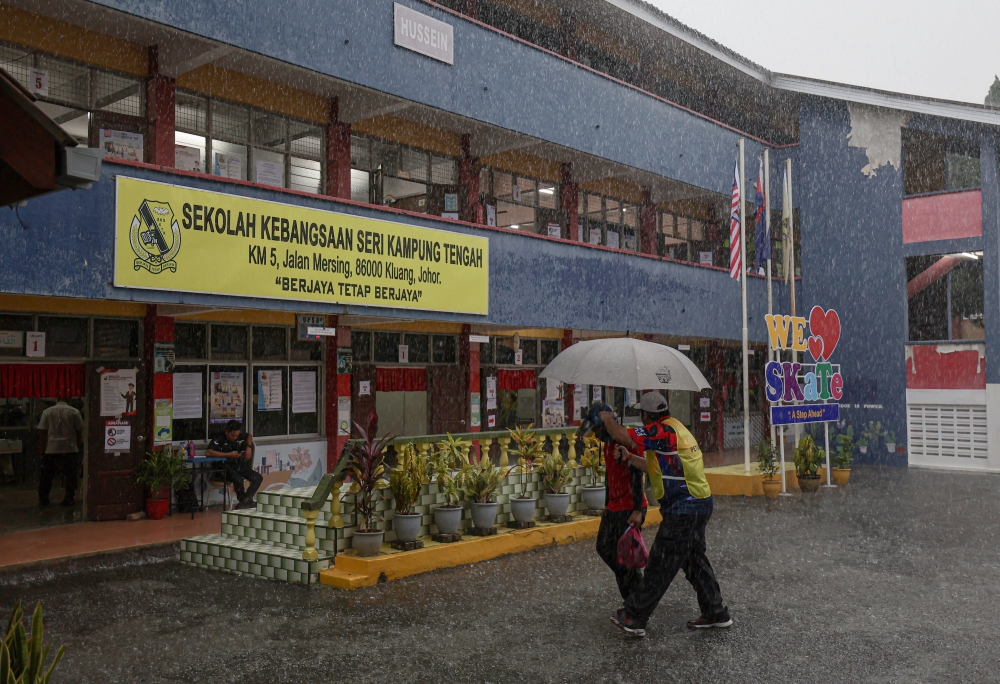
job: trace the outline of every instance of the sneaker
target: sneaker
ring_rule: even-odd
[[[255,509],[256,505],[253,499],[242,501],[235,506],[235,510]]]
[[[697,619],[688,621],[685,626],[689,629],[728,628],[734,623],[730,616],[728,608],[724,607],[719,613],[712,617],[701,616]]]
[[[645,638],[645,621],[641,621],[636,619],[630,618],[626,613],[624,608],[617,611],[611,618],[612,623],[619,627],[627,635],[639,638]]]

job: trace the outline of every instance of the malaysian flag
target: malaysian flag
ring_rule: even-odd
[[[732,193],[731,208],[730,247],[730,274],[733,279],[739,280],[742,268],[740,239],[742,239],[739,212],[742,199],[739,177],[739,164],[737,160],[734,172],[734,181]]]
[[[759,162],[758,178],[755,188],[755,266],[759,274],[763,275],[764,264],[771,259],[771,243],[769,226],[766,214],[766,208],[763,161],[762,158]]]

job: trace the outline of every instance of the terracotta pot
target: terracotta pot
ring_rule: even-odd
[[[817,475],[807,475],[803,476],[798,476],[798,482],[802,492],[816,492],[821,484],[821,478]]]
[[[764,494],[767,498],[772,499],[778,498],[781,492],[781,484],[780,480],[775,480],[771,479],[769,480],[762,480],[762,483]]]
[[[375,556],[379,554],[384,535],[384,531],[378,531],[374,532],[354,532],[352,540],[352,545],[359,555],[365,557]]]
[[[169,509],[170,503],[169,499],[162,499],[146,498],[146,507],[147,517],[152,520],[160,520],[165,517]]]
[[[832,468],[832,477],[836,486],[843,486],[847,484],[850,478],[851,468]]]

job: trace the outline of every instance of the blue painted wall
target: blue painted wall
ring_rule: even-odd
[[[452,224],[319,198],[304,197],[263,188],[183,176],[151,169],[105,162],[102,179],[87,191],[65,191],[32,200],[19,212],[28,230],[23,229],[11,209],[0,209],[0,291],[10,293],[311,312],[360,314],[529,327],[567,328],[658,333],[740,340],[740,287],[726,272],[502,231]],[[115,174],[124,175],[309,207],[485,236],[490,239],[490,314],[486,317],[318,304],[304,302],[132,290],[112,287],[114,242]],[[762,317],[766,310],[766,281],[752,277],[747,286],[753,340],[765,341]],[[777,306],[786,306],[783,285],[774,284]]]
[[[96,3],[376,90],[535,137],[724,194],[731,190],[731,173],[739,134],[553,55],[417,0],[404,0],[402,4],[454,26],[455,63],[453,67],[393,45],[393,0],[291,0],[283,3],[249,2],[242,0],[95,0]],[[748,140],[747,159],[755,159],[762,146]]]

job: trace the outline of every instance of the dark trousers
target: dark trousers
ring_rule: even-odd
[[[642,570],[631,570],[619,564],[617,560],[617,546],[620,539],[629,528],[628,521],[632,511],[613,512],[605,510],[602,516],[598,532],[596,546],[597,553],[614,573],[618,588],[624,600],[640,585],[643,575]]]
[[[54,477],[58,471],[62,472],[64,480],[65,501],[74,500],[78,484],[79,452],[72,453],[42,454],[41,463],[38,494],[40,503],[48,503]]]
[[[665,514],[654,541],[642,581],[638,587],[623,603],[628,616],[641,620],[648,620],[679,570],[683,569],[686,577],[696,591],[702,616],[714,616],[723,609],[723,602],[719,586],[710,563],[706,556],[705,528],[712,514],[684,515]]]
[[[252,499],[262,482],[262,475],[254,470],[250,461],[241,458],[239,459],[228,459],[225,464],[224,479],[229,482],[233,483],[233,487],[238,499],[241,503],[246,500]],[[244,491],[244,480],[250,481],[250,487],[248,491]]]

